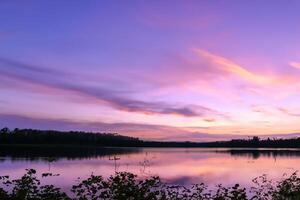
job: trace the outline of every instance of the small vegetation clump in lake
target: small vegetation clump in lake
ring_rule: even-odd
[[[79,182],[78,184],[72,186],[71,193],[68,195],[59,188],[52,185],[42,185],[40,180],[38,179],[36,170],[32,169],[27,169],[25,174],[21,178],[12,180],[9,176],[1,176],[0,199],[13,200],[96,200],[100,199],[107,200],[192,200],[300,200],[300,179],[296,173],[278,182],[271,181],[264,175],[253,180],[254,186],[249,191],[237,184],[231,187],[226,187],[219,185],[212,189],[208,189],[206,185],[202,183],[193,185],[189,188],[175,185],[171,186],[162,182],[159,177],[152,177],[143,179],[139,179],[136,175],[126,172],[119,172],[107,178],[100,176],[92,175],[88,178]],[[42,178],[59,175],[48,173],[43,173]]]

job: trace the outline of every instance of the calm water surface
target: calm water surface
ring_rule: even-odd
[[[203,182],[211,186],[221,183],[228,185],[239,183],[245,187],[250,187],[252,179],[260,175],[265,174],[274,179],[279,179],[285,173],[290,174],[300,169],[300,149],[232,149],[180,148],[107,148],[101,150],[76,153],[60,150],[56,150],[59,152],[43,151],[1,151],[0,156],[0,174],[15,177],[19,177],[24,173],[26,168],[33,168],[38,170],[38,172],[49,172],[61,174],[60,176],[49,179],[44,182],[52,183],[65,189],[69,189],[71,185],[76,183],[78,177],[85,178],[93,173],[99,175],[108,176],[113,174],[117,171],[129,171],[144,177],[154,175],[158,175],[166,182],[173,184],[187,185],[195,183]]]

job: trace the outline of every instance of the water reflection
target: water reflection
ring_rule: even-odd
[[[277,179],[281,177],[285,173],[291,173],[300,169],[300,149],[220,149],[214,148],[210,149],[204,148],[118,148],[49,148],[44,149],[35,147],[27,149],[22,147],[11,149],[0,148],[0,174],[3,175],[9,174],[17,177],[23,174],[25,168],[34,168],[41,172],[45,172],[50,171],[61,176],[49,181],[48,183],[54,183],[63,188],[67,188],[76,182],[78,176],[84,178],[88,176],[92,173],[102,175],[106,177],[113,174],[117,171],[130,171],[143,177],[154,175],[158,175],[165,181],[172,184],[188,185],[194,183],[204,182],[209,185],[213,185],[221,183],[228,185],[239,183],[246,187],[250,187],[252,179],[263,174],[268,174],[270,178]]]
[[[4,146],[0,146],[0,160],[5,161],[4,157],[14,160],[29,160],[33,161],[38,160],[44,160],[48,162],[49,158],[55,160],[66,159],[70,160],[75,159],[79,160],[84,159],[88,159],[104,157],[114,155],[130,154],[134,153],[138,153],[143,150],[139,148],[108,148],[78,147],[65,147],[59,146],[55,147],[49,146],[50,147],[34,146],[19,146],[17,145],[12,147]]]
[[[300,155],[300,150],[298,149],[241,149],[235,148],[237,149],[232,148],[234,149],[216,150],[216,153],[228,153],[233,156],[249,157],[250,158],[257,159],[261,157],[272,157],[276,159],[278,157],[299,157]]]

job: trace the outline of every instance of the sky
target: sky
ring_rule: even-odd
[[[63,130],[78,130],[102,132],[113,132],[145,139],[202,141],[258,135],[276,135],[300,133],[300,22],[299,1],[255,1],[225,1],[221,0],[197,1],[158,0],[150,1],[112,1],[80,0],[76,1],[60,0],[46,1],[36,0],[0,0],[0,126],[14,128],[33,128]]]

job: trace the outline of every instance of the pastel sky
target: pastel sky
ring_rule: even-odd
[[[63,0],[43,1],[1,0],[0,5],[0,125],[8,127],[117,132],[125,135],[136,136],[147,139],[174,140],[201,140],[237,136],[287,134],[300,132],[300,20],[300,1],[233,1],[214,0],[204,1],[142,1]]]

